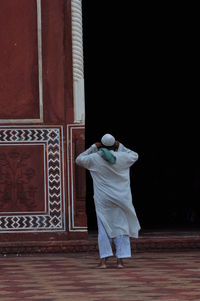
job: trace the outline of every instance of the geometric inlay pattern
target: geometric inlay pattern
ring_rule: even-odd
[[[65,212],[63,186],[64,177],[63,172],[63,131],[62,127],[33,127],[27,128],[28,127],[0,127],[0,147],[11,145],[17,145],[17,147],[25,145],[44,145],[45,150],[44,153],[44,158],[41,163],[41,164],[45,165],[44,182],[44,191],[46,191],[46,198],[47,204],[45,213],[33,212],[35,214],[20,212],[14,214],[10,213],[5,215],[0,215],[0,232],[33,232],[38,231],[42,232],[51,231],[61,231],[65,230],[65,220],[64,222]],[[40,167],[44,169],[44,166]]]

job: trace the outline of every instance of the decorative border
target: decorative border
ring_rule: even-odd
[[[38,50],[38,69],[39,75],[38,73],[39,95],[39,106],[40,118],[32,119],[0,119],[0,123],[4,124],[7,123],[39,123],[43,122],[43,89],[42,70],[42,31],[41,12],[41,0],[36,0],[37,12],[37,30]]]
[[[0,216],[0,232],[4,233],[7,232],[35,232],[36,230],[40,232],[57,231],[66,231],[65,222],[65,218],[64,183],[63,138],[63,127],[42,127],[36,126],[27,128],[23,127],[6,128],[2,126],[0,129],[0,146],[6,144],[12,145],[18,143],[18,145],[37,143],[39,144],[44,143],[46,147],[46,152],[44,161],[47,161],[47,176],[48,206],[48,212],[45,214],[37,214],[32,215],[22,214],[10,216]]]
[[[67,159],[68,157],[67,164],[68,184],[68,218],[69,232],[87,232],[88,228],[86,227],[77,226],[75,225],[75,221],[74,214],[75,216],[74,209],[74,201],[75,203],[73,191],[74,187],[73,178],[74,178],[73,169],[74,160],[72,147],[73,143],[73,131],[79,129],[85,129],[85,126],[83,125],[68,124],[67,127]]]

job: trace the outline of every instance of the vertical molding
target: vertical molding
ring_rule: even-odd
[[[74,194],[74,190],[75,184],[74,180],[76,181],[74,173],[74,163],[75,165],[74,158],[73,147],[74,135],[76,131],[80,131],[85,129],[84,125],[78,124],[68,124],[67,127],[67,146],[68,144],[67,151],[67,159],[68,157],[67,164],[67,171],[68,187],[67,192],[68,190],[68,218],[69,232],[87,232],[87,221],[85,222],[85,226],[79,224],[79,220],[76,220],[76,211],[75,209],[77,200],[75,195]]]
[[[83,49],[82,26],[82,0],[72,0],[71,4],[72,14],[72,52],[73,62],[73,82],[74,104],[74,122],[76,123],[80,123],[84,124],[85,120],[85,100],[84,83],[84,79],[83,56]]]
[[[37,24],[38,42],[38,65],[39,77],[38,75],[39,83],[39,95],[40,117],[41,121],[43,121],[43,87],[42,70],[42,28],[41,11],[41,0],[37,0]]]

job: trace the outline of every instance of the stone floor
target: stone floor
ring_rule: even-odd
[[[61,254],[27,255],[18,256],[14,255],[5,255],[0,258],[0,300],[3,301],[147,301],[179,301],[200,301],[200,250],[195,251],[163,252],[144,252],[134,253],[132,258],[125,260],[126,268],[117,270],[115,260],[113,257],[108,262],[108,268],[104,270],[100,270],[96,268],[98,261],[98,253],[86,252]]]

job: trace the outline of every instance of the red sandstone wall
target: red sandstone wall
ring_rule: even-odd
[[[0,201],[0,241],[33,240],[38,241],[45,240],[60,241],[72,238],[85,237],[87,233],[86,228],[87,224],[85,210],[85,173],[74,165],[74,159],[77,154],[84,149],[84,125],[74,124],[73,89],[72,57],[71,14],[71,0],[44,0],[40,1],[32,0],[0,0],[0,46],[1,50],[0,67]],[[38,4],[41,4],[41,32],[38,23]],[[40,38],[42,47],[40,52],[39,48]]]

